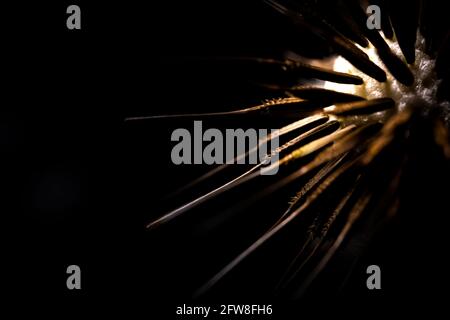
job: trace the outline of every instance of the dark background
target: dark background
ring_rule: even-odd
[[[170,314],[175,303],[189,302],[192,290],[214,272],[219,264],[235,254],[236,248],[223,257],[218,247],[214,256],[221,257],[205,269],[210,273],[203,274],[195,269],[208,261],[207,252],[216,248],[207,246],[199,254],[191,242],[184,247],[175,244],[183,241],[182,229],[154,236],[145,230],[145,224],[165,210],[162,197],[206,169],[177,168],[170,164],[170,128],[168,123],[147,123],[137,129],[124,123],[125,117],[130,116],[221,107],[243,102],[258,101],[254,93],[246,94],[246,88],[233,83],[239,79],[239,74],[218,74],[205,65],[200,72],[188,62],[199,57],[255,55],[269,56],[280,55],[284,49],[282,32],[266,20],[277,16],[259,2],[209,1],[155,3],[106,1],[44,1],[6,5],[3,11],[4,56],[3,107],[1,113],[2,147],[2,211],[5,222],[5,257],[3,265],[7,269],[5,292],[15,301],[45,305],[50,301],[85,305],[111,299],[123,303],[150,299],[155,308],[161,303],[170,305]],[[66,267],[71,264],[80,265],[82,272],[82,290],[78,292],[66,290]],[[80,5],[82,13],[82,30],[66,30],[66,7],[71,4]],[[189,266],[182,265],[188,261],[194,262]]]
[[[184,220],[151,233],[144,229],[148,222],[201,190],[167,201],[164,197],[207,169],[202,167],[177,168],[170,163],[170,132],[184,123],[159,121],[130,124],[123,121],[128,116],[209,110],[252,104],[261,100],[263,92],[241,81],[239,74],[218,70],[202,62],[203,57],[228,56],[281,57],[288,48],[312,57],[330,54],[329,48],[307,34],[294,32],[287,22],[258,1],[233,1],[158,2],[116,1],[33,2],[8,5],[2,9],[4,42],[1,123],[1,178],[4,256],[1,266],[6,267],[4,293],[25,307],[32,302],[46,308],[63,302],[71,308],[101,306],[144,309],[150,316],[163,311],[164,318],[172,316],[175,305],[190,302],[192,291],[250,243],[267,225],[269,221],[259,220],[256,211],[239,226],[206,232],[195,228],[209,212],[232,201],[233,197],[218,200],[213,207],[199,208],[197,220]],[[271,278],[265,280],[266,270],[280,271],[272,259],[262,256],[244,266],[246,271],[232,279],[234,284],[209,300],[218,303],[274,303],[266,291]],[[80,265],[82,272],[82,291],[66,290],[66,267],[71,264]],[[82,31],[66,29],[66,7],[78,3],[82,12]],[[399,285],[388,284],[396,277],[387,271],[385,296],[391,297],[399,293]],[[390,300],[371,296],[365,290],[365,303]],[[382,267],[390,258],[375,250]],[[358,289],[344,297],[361,297]],[[344,298],[343,306],[353,304]],[[397,290],[389,294],[390,285]]]

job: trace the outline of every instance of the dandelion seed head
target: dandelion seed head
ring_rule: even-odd
[[[415,63],[409,66],[414,76],[414,84],[411,86],[405,86],[393,77],[390,72],[387,72],[387,82],[380,82],[370,77],[356,68],[344,58],[340,56],[335,59],[333,66],[333,70],[359,76],[363,79],[364,84],[357,86],[358,85],[339,84],[327,81],[324,83],[324,88],[357,95],[369,99],[373,99],[385,97],[390,97],[396,100],[398,111],[402,111],[407,107],[421,106],[426,114],[433,108],[441,108],[445,112],[446,118],[449,118],[449,113],[450,104],[448,101],[440,102],[437,98],[437,92],[440,81],[437,77],[435,69],[435,60],[425,53],[425,40],[418,32],[415,51],[416,55]],[[366,48],[357,46],[365,52],[374,63],[385,70],[388,70],[379,57],[374,46],[370,45]],[[398,43],[395,39],[393,40],[385,39],[392,52],[406,63]]]

